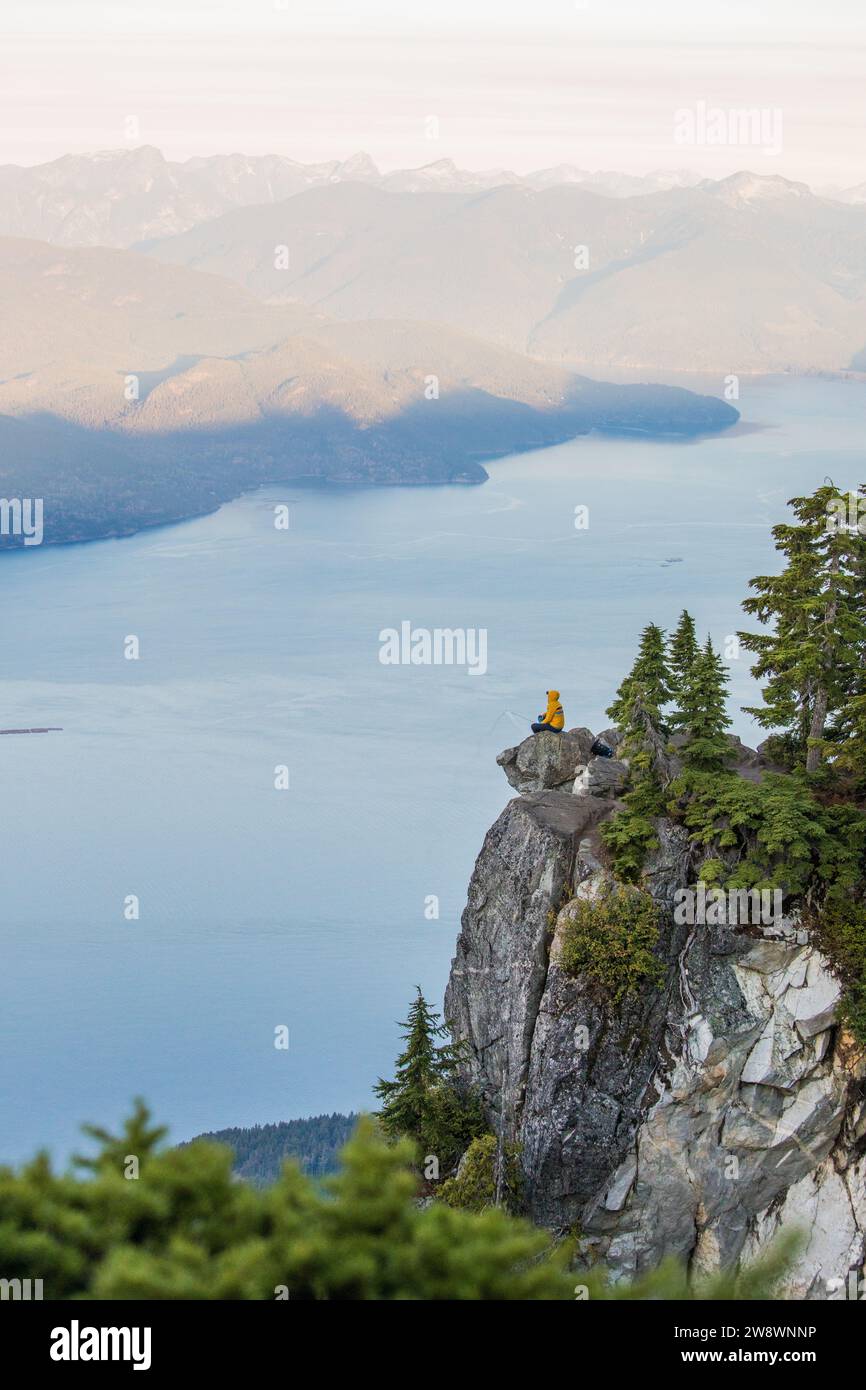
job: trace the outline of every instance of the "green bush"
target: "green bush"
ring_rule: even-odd
[[[840,1016],[849,1027],[861,1045],[866,1046],[866,904],[832,893],[821,910],[810,921],[821,948],[828,957],[843,985],[843,991],[840,1007]]]
[[[862,1047],[866,1047],[866,970],[861,970],[861,974],[846,987],[840,1003],[840,1015]]]
[[[494,1134],[485,1134],[473,1140],[462,1160],[458,1174],[444,1183],[439,1193],[440,1199],[452,1207],[477,1212],[493,1206],[496,1200],[498,1139]],[[518,1205],[522,1184],[522,1177],[519,1160],[520,1147],[506,1142],[503,1154],[503,1169],[500,1196],[501,1201],[508,1209]]]
[[[605,989],[616,1004],[645,982],[657,982],[663,975],[662,966],[654,953],[659,937],[659,909],[649,893],[636,887],[614,885],[604,890],[595,900],[576,899],[564,910],[565,920],[562,933],[560,961],[563,969],[572,976],[585,975]]]
[[[601,836],[610,856],[610,861],[618,879],[626,883],[637,883],[640,879],[648,856],[659,844],[656,827],[657,820],[665,811],[663,793],[651,770],[645,767],[623,799],[623,807],[612,817],[601,824]],[[646,762],[645,756],[640,754],[632,762],[632,768],[642,760]]]
[[[853,886],[861,879],[866,851],[866,818],[857,807],[840,803],[827,805],[817,798],[804,774],[766,774],[759,784],[729,773],[699,774],[685,772],[669,788],[668,813],[687,827],[693,844],[709,852],[700,876],[729,888],[780,888],[789,897],[799,897],[816,888],[822,892],[834,886]],[[727,875],[722,874],[720,856],[730,856],[733,867]]]
[[[565,1299],[573,1296],[574,1277],[565,1271],[570,1251],[552,1246],[549,1235],[498,1210],[462,1211],[440,1202],[419,1208],[412,1143],[385,1143],[373,1121],[364,1118],[344,1151],[341,1174],[318,1184],[288,1162],[278,1182],[267,1189],[254,1188],[233,1177],[231,1149],[200,1140],[175,1149],[160,1147],[161,1131],[149,1128],[147,1110],[141,1104],[120,1137],[98,1132],[100,1148],[85,1177],[54,1174],[44,1155],[16,1172],[0,1168],[0,1268],[6,1278],[42,1278],[49,1299],[271,1300],[281,1296],[296,1300],[480,1299]],[[131,1155],[138,1160],[139,1177],[128,1177]]]
[[[573,1247],[498,1209],[466,1212],[439,1200],[419,1207],[411,1143],[386,1144],[370,1119],[362,1120],[343,1154],[343,1169],[324,1189],[289,1162],[274,1187],[256,1189],[233,1177],[231,1149],[200,1140],[175,1149],[160,1147],[163,1131],[150,1127],[148,1110],[140,1103],[120,1136],[89,1129],[101,1146],[85,1177],[55,1174],[44,1154],[18,1171],[0,1167],[0,1268],[5,1279],[43,1279],[45,1299],[66,1300],[509,1300],[766,1298],[786,1259],[784,1247],[759,1267],[709,1283],[691,1282],[686,1269],[672,1260],[634,1285],[607,1283],[603,1270],[568,1271]],[[128,1177],[131,1155],[138,1159],[139,1177]]]

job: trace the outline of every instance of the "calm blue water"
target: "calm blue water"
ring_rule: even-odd
[[[670,626],[685,602],[718,642],[738,627],[747,578],[775,565],[768,532],[790,495],[831,476],[844,486],[861,481],[866,389],[857,383],[784,381],[744,387],[743,418],[766,428],[684,446],[591,439],[494,464],[485,487],[331,493],[286,489],[249,496],[202,520],[120,541],[2,555],[4,656],[0,727],[58,723],[63,734],[0,739],[3,820],[0,1159],[18,1161],[43,1144],[64,1158],[85,1118],[116,1125],[134,1094],[143,1094],[179,1139],[205,1129],[368,1105],[375,1077],[388,1073],[398,1046],[398,1028],[416,983],[440,1006],[469,874],[485,831],[510,794],[494,755],[523,734],[513,713],[534,717],[549,686],[560,688],[569,724],[605,725],[604,707],[631,660],[638,631],[650,619]],[[382,666],[377,634],[408,619],[416,626],[487,628],[489,670],[482,678],[451,667]],[[745,658],[730,665],[736,705],[753,695]],[[273,505],[291,504],[291,530],[273,528]],[[290,790],[272,787],[276,764],[289,766]],[[122,657],[127,634],[140,638],[140,661]],[[574,530],[574,508],[590,506],[589,531]],[[274,1027],[290,1030],[289,1052],[274,1050]],[[139,921],[123,918],[128,894],[140,898]],[[425,898],[440,897],[439,920],[425,918]],[[754,738],[747,719],[738,715],[737,732]]]

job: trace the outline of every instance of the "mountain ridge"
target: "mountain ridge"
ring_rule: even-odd
[[[563,366],[668,371],[681,370],[733,374],[856,370],[866,344],[866,205],[848,206],[818,198],[801,185],[742,173],[725,180],[616,200],[575,184],[536,190],[517,185],[419,195],[348,183],[311,188],[279,203],[235,209],[174,237],[138,243],[136,248],[160,260],[210,271],[241,284],[266,302],[301,302],[346,321],[398,315],[472,332],[492,342]],[[277,246],[285,246],[289,263],[274,260]]]
[[[43,498],[48,543],[100,538],[202,514],[254,487],[306,477],[341,485],[407,485],[484,482],[483,459],[563,442],[592,429],[683,438],[728,428],[739,414],[723,401],[670,387],[608,385],[529,358],[444,326],[400,320],[334,321],[300,303],[267,305],[228,280],[119,249],[57,247],[34,241],[0,237],[0,315],[18,331],[0,341],[0,485],[6,496]],[[23,544],[23,536],[3,535],[0,546]]]

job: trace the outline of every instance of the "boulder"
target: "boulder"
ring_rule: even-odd
[[[588,795],[603,798],[616,798],[624,790],[628,776],[628,766],[625,762],[615,759],[595,756],[585,765],[578,765],[577,772],[572,789],[574,796]]]
[[[613,749],[615,754],[618,750],[622,737],[621,731],[615,727],[611,727],[600,732],[596,737]]]
[[[511,786],[521,793],[531,793],[553,790],[571,791],[577,766],[586,764],[591,755],[590,751],[594,736],[588,728],[573,728],[560,734],[543,732],[529,737],[516,747],[509,748],[499,754],[496,761],[502,767]]]
[[[797,1031],[802,1038],[809,1038],[821,1033],[834,1023],[841,992],[838,980],[824,971],[814,969],[814,961],[810,961],[806,980],[802,987],[791,986],[786,990],[783,1001],[795,1024]]]

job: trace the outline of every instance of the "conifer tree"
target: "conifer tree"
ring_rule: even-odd
[[[667,663],[670,673],[670,695],[678,702],[683,694],[683,688],[694,661],[701,651],[695,629],[695,621],[687,609],[683,609],[674,634],[667,650]],[[670,718],[671,727],[676,728],[681,727],[680,707]]]
[[[833,765],[841,771],[851,774],[857,786],[866,786],[866,672],[859,681],[858,692],[847,701],[841,715],[838,728],[841,739],[840,751]]]
[[[102,1126],[87,1124],[82,1125],[83,1132],[99,1146],[95,1157],[77,1154],[72,1157],[75,1166],[95,1173],[104,1170],[121,1173],[127,1160],[131,1156],[141,1161],[149,1157],[156,1151],[168,1132],[166,1126],[152,1125],[150,1111],[141,1097],[135,1099],[132,1113],[125,1121],[121,1134],[114,1135]]]
[[[684,683],[680,700],[679,722],[688,739],[682,749],[682,757],[685,765],[698,771],[722,771],[731,758],[731,748],[725,734],[731,722],[727,712],[727,696],[728,672],[708,637],[705,645],[691,664]]]
[[[602,834],[615,860],[618,874],[626,881],[638,881],[648,852],[656,845],[655,819],[664,811],[663,789],[669,779],[666,752],[666,732],[662,711],[670,699],[669,674],[665,657],[664,632],[654,623],[643,630],[638,655],[630,673],[621,683],[614,701],[607,711],[623,735],[621,747],[629,762],[629,789],[623,799],[625,810],[602,828]]]
[[[483,1129],[481,1113],[475,1097],[463,1093],[459,1087],[457,1074],[461,1051],[459,1044],[449,1043],[438,1044],[436,1039],[447,1035],[447,1030],[440,1022],[439,1015],[429,1007],[420,989],[416,986],[416,996],[410,1007],[408,1017],[402,1024],[405,1047],[397,1059],[394,1081],[380,1079],[373,1089],[383,1105],[378,1117],[384,1131],[391,1138],[408,1138],[414,1140],[423,1154],[436,1154],[443,1169],[457,1158],[473,1137]]]
[[[755,594],[744,601],[743,609],[773,627],[773,632],[739,634],[744,646],[758,656],[751,673],[765,682],[762,707],[746,708],[764,727],[783,731],[806,771],[815,772],[830,749],[827,737],[828,721],[844,710],[856,689],[856,673],[866,636],[866,599],[862,583],[864,538],[858,530],[838,520],[847,500],[831,482],[818,488],[813,495],[790,499],[797,521],[773,527],[776,546],[787,562],[780,575],[758,576],[749,582]]]
[[[859,642],[853,661],[847,695],[839,714],[837,731],[840,749],[835,762],[839,770],[851,774],[858,785],[866,785],[866,640]],[[861,538],[866,532],[866,484],[860,484],[857,502],[857,516],[848,518],[849,527],[856,523]],[[866,544],[859,546],[856,561],[856,570],[861,595],[866,596]]]
[[[642,632],[638,655],[630,672],[621,683],[614,701],[606,711],[618,728],[625,733],[634,722],[634,704],[638,699],[643,711],[661,730],[663,709],[670,699],[670,676],[666,662],[664,632],[656,624],[649,624]]]

